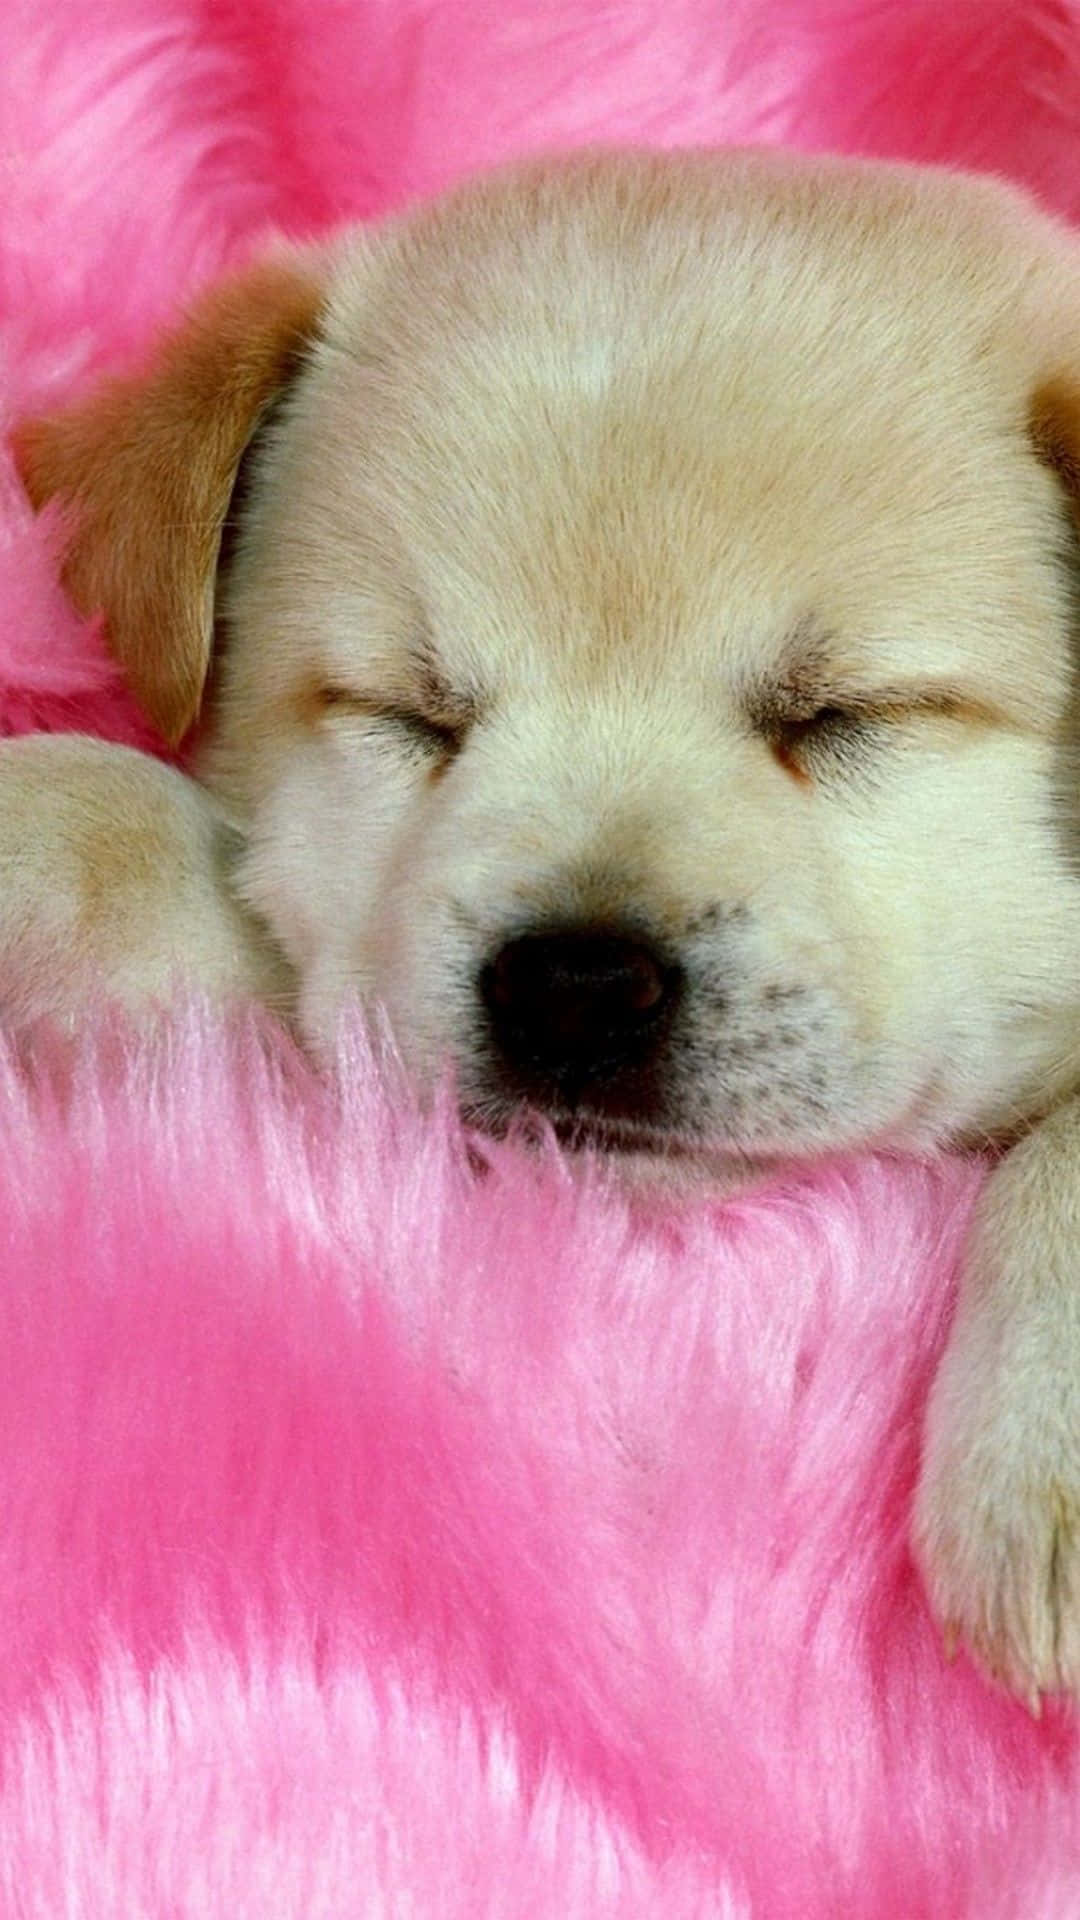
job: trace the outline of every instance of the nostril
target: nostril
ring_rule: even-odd
[[[654,955],[643,949],[629,952],[625,964],[625,996],[628,1008],[643,1015],[653,1012],[664,998],[665,992],[664,976],[660,964]]]

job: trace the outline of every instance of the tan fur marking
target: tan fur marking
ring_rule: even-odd
[[[81,406],[19,426],[13,438],[20,473],[35,509],[56,497],[74,507],[77,517],[64,565],[64,583],[83,614],[105,613],[110,647],[149,716],[172,745],[181,739],[197,716],[211,655],[213,583],[224,521],[241,456],[263,410],[288,379],[291,364],[317,327],[324,291],[315,276],[291,262],[262,264],[204,296],[159,353],[150,372],[110,380]]]
[[[1033,397],[1030,413],[1030,431],[1037,455],[1059,478],[1069,494],[1074,516],[1080,514],[1080,386],[1067,376],[1058,376],[1040,384]]]
[[[151,889],[177,868],[184,851],[181,838],[169,816],[162,813],[135,814],[120,833],[117,820],[111,813],[97,817],[87,808],[79,845],[81,886],[79,891],[78,930],[80,941],[88,946],[114,935],[118,924],[122,927],[130,915],[142,911]]]

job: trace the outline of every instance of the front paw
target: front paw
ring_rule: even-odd
[[[1059,1353],[1045,1371],[1031,1365],[1031,1354],[1009,1354],[1007,1340],[992,1361],[962,1338],[949,1351],[930,1401],[923,1469],[916,1499],[915,1544],[933,1606],[943,1627],[948,1649],[963,1641],[988,1672],[1038,1711],[1043,1693],[1080,1693],[1080,1441],[1076,1381],[1061,1376]]]

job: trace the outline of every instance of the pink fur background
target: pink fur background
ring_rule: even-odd
[[[500,1152],[487,1179],[470,1175],[449,1114],[424,1121],[353,1037],[337,1088],[318,1085],[279,1038],[223,1028],[195,1008],[155,1054],[89,1053],[72,1076],[0,1059],[0,1905],[7,1916],[323,1920],[373,1915],[928,1920],[1068,1920],[1080,1912],[1080,1750],[1075,1719],[1059,1706],[1038,1724],[941,1651],[905,1543],[922,1403],[942,1337],[976,1169],[868,1161],[829,1168],[678,1220],[635,1222],[616,1199]],[[597,137],[676,141],[788,140],[995,167],[1025,179],[1065,213],[1080,214],[1080,11],[1064,0],[871,0],[104,0],[7,0],[0,16],[0,406],[7,421],[137,350],[178,299],[277,225],[298,232],[381,210],[512,152]],[[54,529],[31,522],[5,454],[0,465],[0,728],[84,726],[120,738],[146,737],[99,646],[57,591]]]

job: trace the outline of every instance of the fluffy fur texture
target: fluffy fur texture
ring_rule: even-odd
[[[231,1040],[197,1015],[129,1066],[121,1043],[44,1078],[7,1061],[0,1086],[0,1488],[0,1893],[10,1914],[613,1914],[1066,1916],[1080,1907],[1080,1750],[1073,1721],[1055,1709],[1039,1725],[941,1652],[906,1546],[919,1423],[976,1175],[969,1169],[868,1163],[808,1174],[681,1222],[630,1221],[619,1203],[500,1152],[487,1179],[471,1177],[445,1113],[421,1121],[356,1042],[337,1092],[254,1033]],[[107,10],[15,0],[0,20],[0,306],[4,418],[47,405],[101,366],[133,355],[175,301],[278,224],[296,232],[385,207],[511,152],[604,135],[655,141],[782,139],[1002,168],[1080,212],[1080,16],[1063,4],[940,6],[843,0],[479,6],[474,0],[245,0],[245,5],[116,0]],[[146,737],[97,642],[69,613],[55,586],[55,527],[33,523],[7,464],[0,469],[0,726],[81,726],[123,739]]]
[[[295,1058],[196,1026],[128,1070],[59,1072],[51,1101],[4,1072],[2,1201],[9,1281],[0,1300],[5,1526],[0,1552],[0,1712],[6,1738],[0,1879],[14,1910],[53,1915],[62,1881],[110,1886],[115,1912],[367,1913],[411,1893],[418,1913],[655,1913],[755,1912],[926,1915],[965,1910],[1025,1842],[1056,1836],[1046,1870],[1064,1870],[1080,1831],[1070,1731],[989,1694],[965,1663],[946,1669],[906,1546],[920,1407],[976,1175],[959,1168],[851,1164],[676,1221],[631,1221],[615,1198],[579,1192],[554,1165],[531,1176],[505,1148],[482,1180],[464,1166],[450,1121],[425,1122],[379,1086],[363,1049],[346,1052],[340,1088],[320,1089]]]

